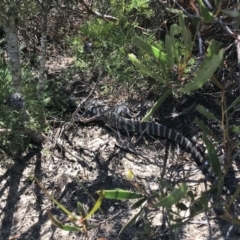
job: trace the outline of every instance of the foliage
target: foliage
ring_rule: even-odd
[[[231,112],[231,110],[240,101],[238,97],[229,107],[226,107],[225,88],[217,79],[214,75],[215,71],[219,67],[223,60],[225,49],[220,49],[221,44],[219,42],[212,40],[205,55],[205,59],[197,66],[191,80],[188,78],[182,78],[188,62],[191,58],[193,43],[190,34],[185,26],[182,13],[178,11],[179,25],[173,24],[170,28],[170,34],[167,34],[165,40],[165,48],[157,48],[153,45],[149,44],[138,37],[133,37],[133,43],[151,56],[159,60],[159,66],[161,70],[161,76],[152,71],[133,54],[128,55],[133,64],[145,74],[158,81],[165,86],[166,90],[143,120],[144,121],[148,120],[165,99],[169,95],[177,91],[184,93],[188,93],[200,89],[210,80],[221,92],[221,98],[218,103],[221,109],[221,116],[219,118],[202,106],[198,105],[196,109],[207,118],[212,121],[217,121],[220,125],[220,129],[222,132],[222,138],[217,137],[204,122],[197,119],[195,120],[203,132],[203,139],[206,145],[209,155],[209,160],[206,164],[211,165],[211,168],[218,180],[212,187],[210,192],[215,188],[218,192],[218,200],[222,192],[224,184],[224,179],[227,171],[233,160],[239,153],[239,150],[234,154],[233,149],[237,148],[239,144],[233,141],[232,136],[230,125],[231,119],[235,111]],[[225,209],[224,214],[219,217],[226,220],[234,224],[240,224],[239,219],[230,214],[228,210],[233,202],[239,194],[239,186],[232,196],[231,201],[224,204],[223,208]],[[217,140],[218,144],[223,144],[226,155],[226,164],[225,167],[217,155],[217,151],[213,144],[213,140]],[[195,202],[195,206],[198,210],[192,209],[194,214],[199,212],[199,207],[201,210],[208,211],[206,195],[210,193],[205,191],[200,198],[200,202]],[[201,13],[205,22],[209,23],[213,22],[213,16],[208,9],[201,5]],[[169,74],[169,69],[173,69],[173,65],[177,70],[177,78],[172,78]],[[180,36],[182,40],[182,45],[178,45],[176,39]],[[179,223],[175,224],[179,227],[186,220],[180,219]],[[239,134],[239,128],[234,128]],[[221,205],[219,201],[215,203]],[[170,220],[173,217],[169,216]]]
[[[24,97],[25,107],[19,111],[14,110],[10,108],[7,104],[7,99],[13,92],[11,85],[11,75],[8,67],[2,63],[0,65],[0,105],[1,103],[0,126],[1,130],[0,135],[0,144],[6,158],[9,155],[15,157],[20,157],[22,153],[28,145],[29,138],[24,129],[26,128],[31,129],[35,129],[42,130],[44,127],[41,120],[43,114],[41,113],[43,105],[38,99],[36,93],[36,84],[33,79],[34,79],[32,74],[27,67],[22,69],[23,79],[23,83],[21,88],[21,92]],[[1,161],[1,164],[4,164],[4,161]]]
[[[77,58],[76,65],[84,71],[103,65],[105,69],[112,78],[121,83],[130,85],[134,83],[138,87],[142,87],[143,84],[147,84],[143,81],[143,76],[141,72],[136,72],[127,58],[127,54],[133,47],[131,44],[131,39],[136,33],[136,27],[139,23],[141,18],[145,19],[153,14],[149,6],[149,1],[140,0],[142,1],[111,1],[107,4],[97,2],[96,7],[99,11],[106,12],[110,15],[112,15],[118,19],[117,22],[104,20],[106,19],[94,18],[90,19],[81,27],[79,35],[68,40],[72,43],[72,48]],[[84,50],[84,45],[89,42],[93,45],[92,52],[87,54]],[[152,42],[154,37],[153,34],[145,37]],[[149,63],[148,59],[144,59],[144,56],[142,55],[145,64]],[[105,9],[107,5],[109,9]]]
[[[7,18],[10,11],[11,12],[15,12],[16,16],[20,17],[19,18],[18,21],[22,23],[24,22],[24,18],[25,20],[31,13],[33,17],[33,15],[36,14],[37,10],[37,6],[36,2],[29,0],[15,0],[17,1],[9,0],[4,0],[0,2],[0,11],[1,9],[0,17],[0,21],[1,23],[1,18]]]
[[[209,163],[219,180],[207,191],[203,192],[199,198],[195,197],[195,193],[189,190],[187,184],[183,183],[174,188],[165,180],[159,179],[159,189],[149,193],[139,187],[132,181],[132,177],[128,180],[133,186],[135,191],[119,189],[107,189],[96,191],[99,196],[92,209],[87,214],[81,203],[77,203],[77,214],[72,213],[52,197],[35,178],[36,181],[42,190],[69,218],[71,225],[63,224],[48,211],[48,215],[53,224],[62,230],[87,232],[91,227],[88,220],[100,207],[104,199],[126,200],[133,201],[132,209],[139,210],[120,232],[119,235],[141,217],[146,224],[145,232],[150,237],[151,229],[144,215],[145,211],[151,207],[157,211],[161,208],[165,209],[169,219],[169,224],[172,229],[178,228],[189,221],[194,216],[217,206],[223,206],[225,212],[219,217],[234,224],[240,224],[239,219],[233,216],[229,210],[231,206],[240,193],[240,187],[237,188],[231,199],[223,203],[217,201],[210,206],[208,200],[208,194],[217,189],[220,196],[224,183],[224,178],[228,168],[239,152],[233,155],[233,150],[240,146],[231,139],[231,131],[238,134],[240,130],[238,126],[231,126],[232,117],[238,109],[237,107],[240,101],[240,96],[227,106],[225,96],[225,87],[213,76],[215,71],[222,62],[225,51],[217,41],[211,41],[203,60],[191,57],[195,39],[186,26],[183,13],[178,12],[178,24],[171,25],[169,32],[166,36],[165,41],[156,43],[152,35],[136,37],[136,28],[143,18],[151,17],[152,13],[149,7],[149,1],[108,1],[96,1],[95,6],[101,10],[108,10],[108,14],[112,14],[118,18],[116,22],[108,21],[94,17],[82,26],[79,36],[69,39],[77,56],[76,64],[84,71],[103,64],[111,77],[123,83],[134,84],[138,87],[147,84],[144,75],[148,76],[153,82],[153,89],[161,96],[144,120],[147,120],[170,94],[188,94],[203,87],[211,80],[221,92],[221,98],[218,104],[221,108],[221,116],[216,116],[203,106],[199,105],[195,109],[209,120],[218,122],[222,131],[222,137],[216,136],[204,122],[198,119],[194,120],[203,131],[203,138],[209,154]],[[18,112],[8,108],[5,101],[12,91],[10,87],[10,74],[8,68],[2,64],[0,68],[0,97],[1,107],[0,128],[10,130],[1,135],[1,144],[6,153],[11,153],[15,156],[24,149],[26,134],[20,130],[26,126],[32,129],[44,129],[42,114],[45,106],[51,104],[56,96],[54,92],[46,91],[41,102],[36,95],[36,85],[33,81],[33,76],[27,68],[23,68],[24,81],[21,89],[25,98],[28,112],[27,116],[25,110]],[[213,139],[224,146],[227,158],[226,165],[223,169],[213,143]],[[200,13],[205,22],[212,23],[214,19],[214,15],[204,7],[202,1],[198,1],[200,6]],[[84,44],[91,42],[94,47],[89,53],[84,50]],[[225,11],[225,15],[239,17],[239,13],[235,11]],[[62,87],[61,82],[54,80],[52,89],[58,89]],[[128,52],[129,58],[139,71],[134,68],[126,58]],[[62,110],[61,103],[56,111]],[[103,2],[109,3],[104,6]],[[110,9],[105,7],[111,5]],[[57,103],[52,106],[57,107]]]
[[[99,197],[91,211],[77,216],[72,217],[70,212],[42,189],[69,217],[74,222],[81,223],[81,228],[66,226],[49,214],[51,221],[59,228],[70,231],[85,231],[89,228],[82,223],[92,216],[100,207],[104,199],[127,200],[139,199],[132,205],[132,209],[139,209],[138,213],[133,217],[120,233],[130,226],[140,218],[144,218],[144,211],[150,206],[156,209],[165,208],[168,216],[171,229],[178,228],[189,221],[193,217],[202,212],[207,211],[217,206],[223,206],[225,212],[220,217],[230,222],[239,224],[239,220],[231,215],[228,210],[239,194],[239,186],[230,200],[223,203],[217,201],[210,206],[207,195],[217,189],[219,196],[222,191],[226,172],[232,161],[231,156],[236,145],[231,139],[229,126],[233,108],[238,104],[240,98],[236,99],[228,108],[225,107],[226,103],[224,86],[213,76],[216,70],[222,62],[225,51],[219,42],[212,40],[208,47],[206,54],[194,59],[192,55],[196,34],[193,37],[186,25],[183,13],[178,11],[178,24],[172,24],[164,42],[155,43],[153,36],[139,38],[135,36],[138,19],[133,19],[131,6],[117,1],[111,1],[115,8],[110,13],[118,17],[118,22],[107,22],[103,19],[92,19],[83,26],[79,37],[71,39],[73,48],[77,54],[77,65],[83,69],[87,69],[91,66],[95,67],[103,64],[110,75],[121,82],[137,81],[138,84],[144,83],[142,73],[153,79],[156,92],[160,89],[159,93],[161,96],[144,120],[147,120],[170,94],[188,94],[203,87],[211,80],[222,92],[220,104],[222,116],[219,118],[202,106],[198,105],[196,109],[208,119],[220,123],[222,131],[222,139],[213,134],[205,123],[197,119],[195,120],[203,132],[203,138],[209,154],[209,163],[218,179],[216,183],[212,185],[211,189],[202,193],[200,197],[196,198],[194,192],[190,191],[185,183],[174,188],[165,181],[159,178],[159,190],[148,194],[144,190],[140,192],[137,186],[129,180],[135,188],[136,192],[121,189],[103,190],[98,190]],[[226,168],[222,168],[214,146],[212,142],[212,138],[223,144],[228,156]],[[201,5],[201,13],[205,22],[209,23],[213,22],[213,14]],[[127,52],[133,52],[128,56],[132,62],[141,72],[134,71],[125,58]],[[92,42],[94,47],[92,51],[88,53],[84,52],[84,46],[85,42]],[[138,49],[128,43],[131,38],[133,43]],[[234,131],[239,132],[239,128],[235,126]]]

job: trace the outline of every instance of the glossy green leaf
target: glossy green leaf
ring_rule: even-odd
[[[209,156],[209,160],[211,163],[213,169],[216,176],[221,177],[222,175],[222,173],[220,163],[218,158],[217,153],[212,143],[206,136],[206,134],[203,134],[203,139],[206,145],[208,152]]]
[[[159,76],[155,74],[149,69],[138,60],[134,54],[128,54],[128,56],[132,63],[140,70],[145,74],[150,77],[152,77],[152,78],[157,80],[161,82],[162,82],[164,81],[160,78],[159,77]]]
[[[139,198],[143,198],[144,196],[145,195],[135,193],[130,191],[120,189],[117,189],[113,190],[103,190],[97,191],[97,194],[104,196],[104,198],[110,199],[121,200],[135,199]]]
[[[159,49],[156,47],[150,44],[149,44],[140,38],[135,36],[136,37],[133,37],[132,41],[134,45],[135,45],[149,54],[154,57],[158,59],[160,59],[165,62],[167,61],[166,55],[163,51],[163,49]]]
[[[91,217],[100,207],[103,201],[104,197],[104,195],[100,193],[99,196],[99,197],[95,204],[91,210],[84,219],[85,220]]]
[[[148,121],[150,118],[154,113],[160,106],[165,100],[172,92],[171,90],[167,90],[158,100],[153,106],[150,110],[144,117],[142,120],[142,122]]]
[[[164,198],[154,205],[156,207],[164,207],[169,208],[173,205],[177,203],[186,195],[187,189],[187,185],[185,184],[181,184],[179,187],[179,188],[173,190],[168,196]]]
[[[225,49],[221,49],[217,54],[216,52],[218,48],[218,42],[214,41],[213,40],[208,49],[208,53],[207,54],[208,56],[203,62],[196,72],[194,79],[184,87],[182,91],[185,92],[190,92],[198,89],[208,82],[208,80],[212,77],[214,73],[221,63],[225,52]]]
[[[222,122],[213,114],[207,111],[203,106],[198,104],[195,109],[200,112],[200,113],[206,117],[211,120],[216,121],[220,123]]]
[[[212,23],[214,21],[214,17],[213,15],[208,9],[205,5],[202,0],[198,0],[198,1],[200,8],[200,13],[202,18],[203,16],[204,21],[207,23]]]

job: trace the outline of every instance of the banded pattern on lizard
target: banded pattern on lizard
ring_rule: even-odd
[[[114,109],[109,109],[105,106],[101,106],[99,107],[95,106],[91,106],[83,115],[83,117],[91,117],[96,116],[98,120],[102,121],[109,126],[117,129],[130,132],[145,133],[149,135],[156,136],[162,138],[168,139],[178,144],[189,152],[195,157],[196,163],[199,167],[203,167],[203,171],[209,173],[209,168],[210,166],[207,160],[203,156],[200,152],[193,144],[193,143],[181,134],[174,130],[160,124],[152,122],[142,122],[137,120],[131,119],[126,118],[121,116],[120,115],[122,109],[119,110],[119,106]],[[129,116],[129,111],[127,113]]]

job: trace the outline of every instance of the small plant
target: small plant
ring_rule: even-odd
[[[157,59],[161,74],[154,72],[144,64],[133,54],[129,54],[129,58],[136,67],[145,74],[161,84],[165,89],[162,95],[142,121],[148,120],[170,94],[177,93],[181,93],[188,94],[193,91],[200,89],[211,80],[214,85],[221,91],[221,99],[216,103],[221,109],[221,115],[217,117],[203,106],[197,105],[196,109],[209,120],[217,122],[220,128],[223,137],[216,136],[204,122],[197,119],[195,121],[203,132],[203,139],[208,151],[209,156],[208,158],[217,180],[210,190],[203,193],[197,201],[192,198],[195,202],[195,206],[190,207],[191,212],[198,213],[195,208],[208,211],[206,195],[213,191],[212,190],[217,189],[219,198],[224,188],[224,179],[228,169],[232,162],[239,154],[239,143],[234,142],[231,134],[239,133],[240,129],[235,126],[231,126],[230,123],[235,112],[235,109],[240,100],[239,96],[227,107],[226,92],[224,85],[218,81],[214,74],[217,69],[223,61],[225,50],[220,48],[221,44],[213,39],[209,45],[203,61],[197,66],[191,78],[185,78],[186,69],[191,57],[193,45],[189,30],[185,26],[182,12],[178,12],[179,24],[173,24],[170,28],[170,33],[166,35],[164,47],[157,47],[153,44],[149,44],[138,37],[133,37],[133,43],[153,58]],[[233,204],[240,192],[239,185],[229,201],[223,204],[224,214],[219,217],[233,223],[240,224],[240,220],[232,215],[229,211],[230,206]],[[226,155],[225,164],[220,161],[215,147],[212,142],[213,139],[223,145]],[[201,12],[203,19],[207,22],[213,21],[214,17],[206,8],[201,8]],[[172,79],[169,72],[174,68],[176,69],[177,77]],[[179,227],[186,219],[179,219]],[[182,43],[179,46],[179,35]],[[215,203],[221,206],[220,200]],[[172,211],[170,211],[169,219],[172,219],[171,215]],[[182,204],[178,206],[183,206]]]
[[[216,183],[209,191],[203,193],[200,197],[196,197],[194,193],[188,187],[184,182],[173,188],[167,181],[159,178],[159,191],[156,190],[148,194],[135,183],[132,180],[133,174],[129,174],[128,180],[135,189],[135,192],[121,189],[105,190],[96,191],[99,197],[90,211],[87,214],[81,203],[77,203],[78,214],[72,213],[68,210],[60,203],[49,194],[35,177],[35,180],[39,186],[52,202],[54,202],[68,217],[69,224],[63,224],[52,215],[50,211],[48,211],[49,218],[56,227],[66,231],[79,231],[85,233],[92,228],[97,227],[89,224],[88,219],[100,209],[104,199],[121,200],[135,201],[132,205],[130,209],[138,209],[138,211],[124,227],[120,230],[119,235],[120,235],[128,228],[140,219],[142,219],[145,224],[145,230],[140,234],[147,237],[151,237],[151,225],[145,216],[149,209],[155,209],[156,212],[163,208],[165,209],[169,220],[169,227],[173,230],[182,226],[192,219],[195,216],[203,212],[205,212],[215,207],[224,205],[225,213],[219,217],[232,223],[240,225],[240,220],[229,213],[229,209],[239,194],[240,192],[240,186],[238,187],[230,200],[223,203],[219,202],[215,202],[210,205],[208,200],[207,193],[210,193],[219,187]]]

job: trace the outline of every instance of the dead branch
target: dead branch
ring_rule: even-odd
[[[82,2],[84,6],[89,14],[93,14],[99,17],[108,21],[118,22],[119,21],[118,18],[108,15],[100,13],[96,11],[95,11],[89,7],[87,3],[83,0],[82,1]],[[77,4],[75,2],[74,4],[77,8],[80,12],[81,10]]]

